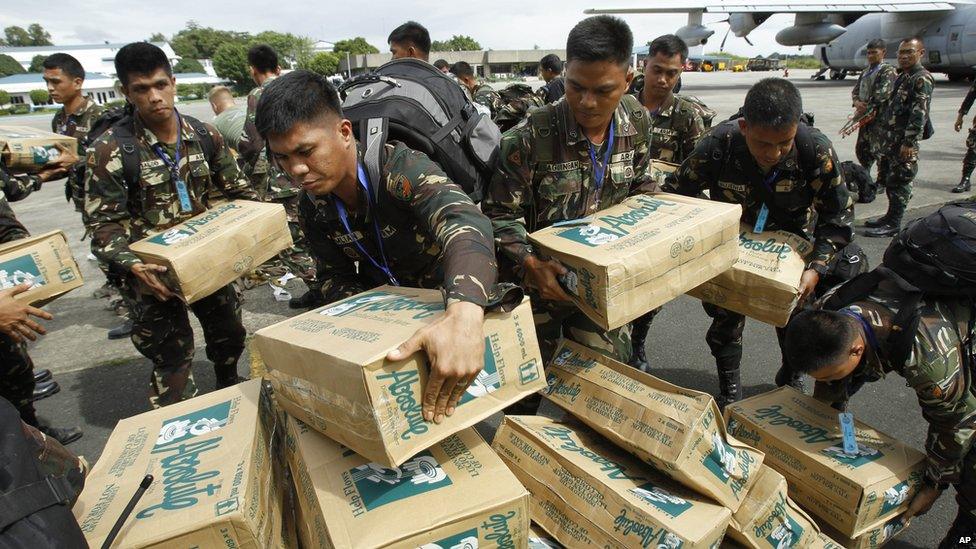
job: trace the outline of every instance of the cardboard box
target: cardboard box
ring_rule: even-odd
[[[530,527],[528,542],[528,549],[563,549],[563,546],[554,539],[543,529],[533,522]]]
[[[323,433],[377,463],[394,467],[434,444],[545,387],[544,373],[528,298],[511,312],[485,314],[485,361],[483,370],[462,399],[454,414],[439,424],[425,422],[421,414],[422,392],[428,377],[427,354],[420,352],[400,362],[387,362],[386,354],[443,314],[444,304],[440,291],[382,286],[257,331],[254,341],[266,364],[280,404],[289,413]]]
[[[906,527],[900,516],[872,528],[855,538],[848,538],[828,526],[824,529],[819,540],[812,545],[813,549],[878,549],[899,535]]]
[[[730,433],[764,451],[766,455],[765,463],[785,476],[789,484],[790,497],[807,510],[848,537],[856,538],[903,512],[922,482],[925,464],[925,454],[856,420],[856,436],[859,447],[858,456],[844,454],[837,410],[789,387],[783,387],[730,405],[725,410]]]
[[[558,506],[570,508],[580,513],[588,530],[599,530],[618,545],[633,547],[658,547],[709,548],[717,545],[723,537],[731,516],[729,510],[698,495],[659,474],[584,426],[558,422],[541,416],[506,416],[491,445],[516,475],[529,489],[534,496],[541,490]],[[559,539],[566,545],[573,546],[573,539]]]
[[[660,160],[652,159],[649,166],[648,172],[653,180],[657,183],[658,187],[660,187],[664,185],[668,176],[677,171],[680,165]]]
[[[45,165],[58,159],[61,153],[56,144],[61,144],[74,152],[78,146],[76,138],[24,126],[0,126],[0,155],[4,164],[15,171],[37,172]]]
[[[169,287],[175,291],[188,303],[207,297],[293,245],[284,207],[280,204],[235,200],[215,207],[184,222],[130,245],[130,249],[145,262],[163,265],[168,268],[165,278]]]
[[[304,547],[352,549],[367,548],[421,548],[428,549],[479,548],[513,548],[526,546],[529,528],[528,493],[473,428],[459,432],[411,458],[397,469],[374,463],[290,417],[287,436],[288,462],[297,485],[302,519],[299,523],[299,535]]]
[[[569,271],[565,285],[581,310],[603,329],[616,328],[692,289],[730,268],[738,255],[737,236],[742,206],[662,193],[630,197],[620,204],[601,211],[588,218],[586,225],[554,226],[530,234],[529,238],[543,254],[559,260]]]
[[[73,510],[90,546],[100,547],[145,475],[151,474],[156,478],[125,523],[113,547],[282,547],[281,460],[277,459],[272,448],[273,432],[281,429],[259,379],[244,383],[119,421],[100,458],[87,478],[85,487]]]
[[[787,231],[769,231],[758,234],[751,232],[751,228],[743,224],[740,228],[738,243],[739,247],[738,258],[732,268],[687,293],[691,296],[775,326],[782,327],[786,325],[798,301],[800,279],[806,267],[805,257],[812,251],[812,243]]]
[[[35,305],[43,304],[85,284],[78,265],[73,257],[65,235],[62,231],[54,231],[40,235],[0,244],[0,290],[7,289],[26,282],[33,283],[33,288],[16,296],[18,300]]]
[[[682,484],[710,497],[734,511],[745,501],[763,459],[763,454],[727,435],[718,407],[709,395],[670,384],[566,339],[547,368],[548,384],[546,396],[613,442]]]
[[[764,464],[759,470],[756,481],[740,508],[732,517],[728,532],[729,537],[748,548],[755,549],[806,548],[816,543],[820,535],[820,530],[816,523],[788,497],[787,484],[784,477]]]

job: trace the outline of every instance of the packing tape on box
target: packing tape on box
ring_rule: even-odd
[[[271,376],[272,385],[276,383],[284,387],[289,394],[289,399],[297,402],[305,413],[313,417],[319,425],[324,424],[324,418],[315,412],[316,408],[312,403],[321,402],[328,406],[337,408],[346,414],[344,421],[351,423],[358,420],[363,423],[372,424],[374,412],[373,408],[361,402],[353,402],[343,395],[306,380],[285,374],[278,370],[271,370]],[[386,403],[388,399],[384,396],[378,403]]]

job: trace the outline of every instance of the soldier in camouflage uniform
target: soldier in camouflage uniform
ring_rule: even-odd
[[[884,40],[875,39],[868,42],[866,51],[869,65],[860,75],[852,90],[852,105],[855,109],[854,117],[871,116],[871,120],[859,128],[855,149],[855,154],[858,161],[865,169],[870,170],[878,156],[880,145],[879,141],[883,138],[883,125],[879,119],[883,114],[891,95],[892,87],[897,75],[894,67],[884,62],[886,47]]]
[[[466,89],[473,102],[487,108],[490,113],[490,117],[494,119],[503,105],[502,99],[499,93],[487,83],[481,82],[477,79],[473,68],[468,62],[460,61],[454,64],[451,69],[451,73],[456,76],[462,88]]]
[[[690,101],[675,95],[673,89],[680,77],[688,54],[687,44],[674,34],[659,36],[650,43],[648,56],[644,62],[644,78],[639,86],[632,86],[634,96],[640,101],[649,114],[650,135],[650,156],[652,160],[659,160],[679,165],[693,150],[698,140],[704,132],[704,123],[694,104]],[[642,370],[648,370],[646,354],[646,339],[650,324],[661,308],[646,313],[632,323],[632,365]],[[648,80],[653,85],[647,86]]]
[[[508,86],[499,93],[501,100],[501,106],[494,117],[494,121],[501,131],[504,132],[513,127],[526,117],[530,110],[544,105],[545,101],[526,84],[516,83]]]
[[[776,229],[789,231],[814,242],[814,248],[800,282],[801,300],[811,295],[832,256],[852,239],[853,201],[843,181],[835,152],[829,140],[816,129],[799,125],[802,106],[799,92],[788,80],[769,78],[756,83],[746,95],[742,118],[721,124],[700,140],[694,151],[679,167],[674,181],[666,184],[664,190],[688,196],[699,196],[708,190],[711,200],[741,204],[742,222],[759,232]],[[705,338],[718,366],[720,391],[717,401],[723,406],[741,398],[740,371],[745,316],[710,304],[702,304],[713,321]],[[799,379],[789,379],[785,371],[777,375],[777,384],[799,384]]]
[[[919,141],[927,137],[926,128],[930,127],[929,112],[934,83],[931,74],[920,64],[926,50],[921,40],[913,38],[900,43],[898,54],[900,72],[894,84],[890,100],[880,123],[884,124],[885,136],[882,143],[879,165],[879,180],[883,182],[888,200],[888,211],[880,218],[867,222],[865,236],[874,237],[892,236],[898,231],[912,194],[912,184],[918,169]]]
[[[294,184],[278,166],[267,158],[265,142],[257,131],[255,124],[256,108],[265,86],[276,78],[280,72],[276,53],[268,45],[256,45],[249,50],[248,57],[252,76],[257,86],[248,94],[246,115],[243,134],[239,142],[238,148],[245,173],[262,200],[282,204],[285,208],[294,246],[280,253],[275,261],[270,262],[265,266],[278,262],[304,281],[308,289],[306,293],[289,301],[289,307],[295,309],[314,308],[324,303],[321,291],[322,284],[316,277],[316,268],[298,221],[298,207],[300,187]]]
[[[974,118],[972,125],[969,130],[966,143],[967,150],[963,160],[962,177],[958,185],[950,191],[954,193],[961,193],[968,192],[971,188],[970,178],[976,166],[976,118]],[[958,132],[962,129],[965,117],[976,100],[976,81],[973,82],[958,112],[954,127],[955,131]]]
[[[132,43],[119,50],[114,63],[126,96],[136,112],[124,127],[113,126],[94,143],[88,154],[86,209],[92,238],[92,252],[124,277],[123,296],[129,305],[135,326],[131,338],[136,348],[155,365],[150,381],[150,402],[155,408],[196,396],[197,392],[191,370],[195,345],[186,307],[163,281],[165,267],[143,263],[129,248],[130,244],[209,210],[215,189],[229,199],[258,199],[215,128],[194,120],[208,135],[198,134],[191,121],[174,110],[175,82],[165,53],[150,43]],[[244,348],[245,331],[240,319],[240,292],[231,284],[189,306],[203,326],[207,356],[214,364],[218,388],[238,382],[237,361]],[[141,163],[138,178],[131,189],[123,176],[123,154],[138,154]],[[124,153],[115,134],[127,127],[135,137],[135,153]],[[203,140],[212,142],[213,155],[208,159]]]
[[[482,210],[492,219],[498,251],[507,261],[505,276],[524,284],[530,292],[543,359],[548,361],[562,336],[626,362],[632,354],[628,327],[605,331],[583,314],[556,280],[567,271],[558,261],[542,257],[527,240],[527,233],[546,228],[558,221],[582,218],[619,203],[627,197],[649,189],[651,182],[647,172],[649,159],[647,111],[631,96],[625,95],[631,76],[628,64],[633,38],[630,30],[622,20],[605,15],[584,19],[570,32],[567,45],[567,91],[564,99],[533,111],[526,120],[503,135],[497,172],[487,191]],[[602,74],[592,69],[598,66],[606,67]]]
[[[544,104],[553,103],[562,98],[565,94],[565,81],[562,76],[563,68],[563,64],[559,57],[555,54],[548,54],[541,59],[539,63],[539,76],[544,80],[545,84],[537,90],[537,94],[542,100]]]
[[[837,311],[820,310],[832,292],[827,294],[809,311],[798,314],[787,327],[785,352],[791,366],[816,378],[814,397],[844,411],[849,399],[867,382],[878,381],[890,373],[901,376],[914,391],[929,427],[925,445],[927,457],[923,487],[914,497],[902,519],[906,521],[927,511],[949,485],[955,485],[960,512],[939,548],[976,547],[976,450],[973,446],[976,423],[976,388],[967,370],[973,367],[962,359],[968,351],[963,342],[974,337],[972,301],[923,298],[911,351],[904,363],[893,363],[888,345],[893,325],[905,295],[883,282],[872,294]],[[959,541],[969,535],[969,543]]]
[[[461,395],[483,366],[483,317],[485,308],[521,302],[521,293],[513,287],[499,289],[490,222],[458,185],[454,184],[432,160],[398,142],[390,142],[381,150],[370,150],[356,142],[351,122],[343,117],[336,91],[325,77],[301,70],[287,74],[268,86],[257,108],[257,126],[277,161],[303,188],[298,214],[317,263],[327,303],[342,299],[382,284],[443,289],[446,314],[420,330],[387,359],[400,360],[421,349],[431,358],[431,375],[424,390],[423,413],[425,420],[440,423],[446,415],[451,415]]]

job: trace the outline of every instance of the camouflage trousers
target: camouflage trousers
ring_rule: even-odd
[[[298,211],[299,195],[280,198],[272,198],[267,201],[284,204],[293,243],[292,247],[279,253],[277,257],[267,262],[265,266],[273,266],[280,265],[304,281],[310,290],[320,290],[323,283],[316,278],[317,270],[298,220]]]
[[[195,350],[193,333],[187,311],[191,309],[203,328],[207,358],[213,362],[218,386],[231,383],[237,379],[237,362],[243,352],[246,332],[241,319],[242,294],[236,284],[232,284],[188,306],[177,298],[161,301],[138,290],[132,277],[126,279],[122,294],[129,308],[133,327],[131,339],[137,350],[152,362],[154,366],[149,385],[149,401],[156,408],[191,398],[198,393],[192,374],[192,362]]]
[[[28,353],[26,344],[16,342],[5,334],[0,334],[0,396],[11,402],[17,409],[25,423],[36,426],[37,420],[32,402],[33,392],[35,387],[34,376],[34,365]]]
[[[970,177],[976,167],[976,127],[969,130],[966,142],[967,151],[966,152],[963,160],[962,177],[966,178]]]
[[[590,319],[572,303],[559,303],[541,299],[532,292],[531,299],[534,321],[544,363],[548,363],[563,337],[623,362],[628,363],[631,357],[630,325],[612,330],[604,330]]]
[[[879,160],[879,174],[878,181],[884,185],[888,203],[888,217],[900,224],[912,196],[912,185],[918,170],[917,150],[911,160],[903,161],[898,157],[900,151],[896,150],[892,153],[886,153]]]
[[[858,132],[855,148],[855,156],[859,164],[863,166],[865,169],[870,170],[874,163],[879,160],[879,146],[877,132],[877,128],[872,124],[860,128]]]

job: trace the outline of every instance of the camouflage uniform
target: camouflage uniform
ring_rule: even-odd
[[[32,398],[35,386],[33,362],[28,354],[26,343],[18,343],[5,334],[0,334],[0,396],[8,400],[16,407],[24,422],[37,427],[38,423],[32,403]],[[17,219],[8,201],[16,201],[24,199],[32,192],[40,188],[40,183],[36,176],[26,175],[14,176],[8,173],[4,165],[0,161],[0,179],[2,179],[2,191],[0,191],[0,243],[5,243],[29,237],[29,232]]]
[[[175,144],[163,144],[134,116],[134,133],[138,138],[141,163],[138,196],[131,198],[123,178],[122,154],[110,128],[89,149],[86,179],[86,209],[92,234],[92,252],[124,277],[123,295],[130,309],[134,326],[131,338],[135,347],[155,365],[150,384],[150,401],[155,408],[195,396],[197,392],[191,371],[194,343],[186,306],[177,298],[161,301],[141,288],[130,267],[142,261],[129,249],[129,244],[184,221],[209,209],[214,191],[219,189],[227,199],[257,199],[216,129],[207,125],[216,152],[213,165],[207,163],[200,139],[188,122],[183,119],[181,129],[184,146],[179,169],[190,196],[192,211],[182,213],[170,170],[153,149],[158,143],[171,159],[175,157]],[[202,325],[207,346],[207,357],[214,362],[219,387],[237,380],[237,361],[244,348],[245,331],[240,319],[240,296],[234,285],[228,286],[190,306]]]
[[[68,116],[62,106],[54,116],[51,122],[52,132],[72,137],[77,140],[79,160],[75,168],[69,171],[66,184],[70,190],[71,198],[75,205],[76,210],[84,215],[84,194],[83,179],[85,156],[84,142],[94,121],[104,112],[104,108],[89,98],[85,98],[85,105],[77,112]]]
[[[497,290],[497,266],[491,239],[491,224],[461,188],[452,183],[438,166],[426,156],[398,142],[390,142],[386,146],[380,184],[369,183],[377,199],[369,198],[359,182],[357,207],[348,211],[349,234],[341,220],[334,195],[316,196],[302,192],[299,209],[300,219],[318,267],[326,302],[333,302],[383,284],[395,283],[410,287],[443,288],[447,304],[459,301],[471,302],[485,307],[493,305],[504,297]],[[382,270],[384,262],[394,280]],[[377,233],[382,234],[382,243],[377,242]]]
[[[563,77],[559,76],[554,78],[538,89],[537,93],[542,100],[544,104],[554,103],[560,99],[565,95],[565,81]]]
[[[971,126],[968,132],[966,143],[967,150],[963,160],[963,164],[962,179],[969,179],[976,166],[976,126]],[[976,99],[976,81],[974,81],[967,94],[958,112],[961,116],[966,116]]]
[[[530,110],[544,105],[545,101],[528,86],[524,84],[513,84],[503,89],[500,95],[501,106],[497,111],[493,120],[502,132],[506,131],[517,124],[526,117]]]
[[[255,122],[257,105],[265,86],[272,81],[273,77],[267,79],[262,86],[255,87],[248,95],[246,116],[243,133],[238,144],[238,150],[243,167],[244,174],[248,177],[261,200],[282,204],[285,208],[294,246],[280,253],[277,259],[282,265],[304,281],[311,291],[318,291],[321,287],[321,282],[315,278],[315,265],[312,259],[298,221],[298,208],[300,185],[296,185],[274,162],[269,161],[264,140],[258,132]]]
[[[828,138],[814,128],[809,128],[818,164],[814,170],[799,165],[799,153],[796,146],[771,170],[764,175],[754,160],[735,122],[727,122],[732,128],[730,143],[720,138],[722,124],[710,135],[701,139],[692,154],[680,166],[673,181],[665,185],[665,190],[688,196],[699,196],[707,190],[711,200],[740,204],[742,208],[742,222],[754,227],[763,204],[759,192],[753,188],[764,184],[769,175],[775,173],[775,180],[768,183],[773,195],[774,206],[783,213],[783,218],[795,221],[794,227],[780,226],[771,212],[765,226],[766,230],[787,230],[814,242],[813,251],[807,261],[827,263],[836,252],[848,244],[852,238],[853,200],[843,180],[835,152]],[[742,353],[742,334],[745,323],[743,315],[703,302],[704,310],[713,320],[705,338],[717,363],[722,387],[734,381],[733,393],[738,391],[738,374]],[[729,159],[724,165],[719,164],[723,158]]]
[[[849,398],[867,382],[879,381],[889,373],[894,373],[904,378],[908,386],[914,389],[924,417],[929,424],[925,447],[927,456],[926,479],[933,484],[955,484],[960,511],[971,514],[971,520],[976,520],[976,450],[971,449],[976,425],[976,388],[961,358],[965,352],[962,343],[971,333],[970,316],[973,312],[971,303],[961,300],[942,300],[923,298],[912,351],[905,364],[894,364],[884,358],[889,355],[884,347],[901,304],[898,293],[887,290],[884,284],[871,295],[846,307],[870,324],[881,349],[868,348],[860,364],[848,377],[837,381],[816,383],[814,397],[844,410]]]
[[[899,225],[912,195],[912,184],[918,168],[918,156],[919,144],[929,117],[930,104],[934,85],[931,74],[920,63],[906,71],[901,72],[893,86],[893,91],[882,122],[885,126],[885,134],[879,160],[879,181],[883,181],[888,199],[888,209],[886,216],[892,225]],[[911,158],[906,161],[900,160],[900,150],[903,145],[912,148]]]
[[[473,102],[480,104],[486,107],[490,110],[491,116],[494,119],[503,104],[500,94],[492,87],[486,83],[480,83],[472,90],[471,95]]]
[[[887,63],[882,62],[869,68],[861,73],[852,90],[852,102],[859,101],[867,104],[867,112],[872,113],[873,119],[859,129],[855,149],[855,154],[858,161],[862,166],[869,170],[878,158],[880,147],[880,142],[883,137],[883,129],[878,117],[882,117],[891,94],[893,84],[897,76],[895,68]]]
[[[653,184],[648,174],[649,155],[647,113],[633,97],[624,95],[614,115],[615,138],[605,181],[601,187],[595,183],[588,139],[577,123],[566,101],[559,101],[536,110],[524,121],[504,134],[501,142],[498,169],[487,191],[483,209],[493,223],[496,246],[508,264],[502,271],[511,281],[521,281],[521,266],[526,257],[537,253],[528,242],[527,233],[548,227],[557,221],[581,218],[619,203],[629,196],[650,189]],[[628,327],[604,332],[572,303],[544,301],[534,294],[532,302],[537,330],[544,359],[548,360],[562,336],[627,362],[631,351]],[[605,144],[594,155],[604,158]]]

